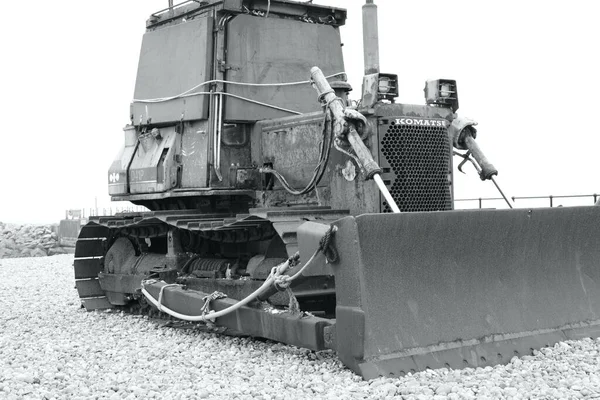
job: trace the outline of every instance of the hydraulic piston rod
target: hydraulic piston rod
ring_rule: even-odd
[[[370,151],[365,145],[357,132],[355,127],[352,122],[345,118],[344,107],[340,101],[336,101],[336,96],[319,67],[313,67],[311,70],[312,79],[319,94],[329,106],[334,117],[336,130],[341,131],[347,123],[347,138],[358,159],[366,173],[366,179],[373,178],[386,201],[394,213],[400,213],[400,210],[381,178],[381,169],[377,163],[373,158]],[[335,131],[336,135],[340,132]]]

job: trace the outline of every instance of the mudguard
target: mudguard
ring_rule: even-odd
[[[333,347],[346,365],[367,379],[383,376],[395,376],[429,368],[450,367],[455,368],[485,366],[509,362],[513,356],[530,354],[533,350],[562,340],[600,335],[600,206],[565,208],[461,211],[393,214],[370,214],[339,219],[335,242],[340,260],[332,265],[335,274],[337,303],[335,327],[330,332],[334,339]]]

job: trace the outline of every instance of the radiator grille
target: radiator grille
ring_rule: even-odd
[[[397,124],[395,119],[381,125],[381,133],[385,132],[381,139],[380,150],[380,163],[384,170],[383,179],[402,212],[452,210],[451,185],[451,149],[447,129],[441,126],[426,126]],[[391,212],[391,207],[382,199],[382,206],[383,212]]]

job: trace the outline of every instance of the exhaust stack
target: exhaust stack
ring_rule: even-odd
[[[363,14],[363,36],[364,58],[364,74],[368,75],[380,72],[379,57],[378,23],[377,6],[373,2],[373,0],[366,0],[366,4],[364,4],[362,8]]]

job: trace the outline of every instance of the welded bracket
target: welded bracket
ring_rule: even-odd
[[[335,350],[337,342],[336,341],[336,326],[334,323],[333,325],[327,326],[324,329],[323,335],[325,347],[329,349]]]
[[[167,251],[166,258],[167,262],[165,267],[179,269],[178,266],[182,268],[187,258],[183,250],[181,243],[179,230],[175,229],[170,229],[167,233]]]

